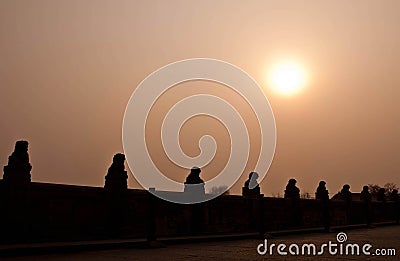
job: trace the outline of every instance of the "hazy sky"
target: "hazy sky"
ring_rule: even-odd
[[[262,86],[275,114],[277,129],[277,145],[275,157],[267,177],[262,184],[263,194],[282,193],[289,178],[296,177],[301,190],[314,193],[319,180],[324,179],[331,194],[337,192],[344,183],[350,183],[352,191],[361,191],[363,184],[394,182],[399,184],[400,112],[399,108],[400,90],[400,0],[360,1],[122,1],[10,1],[0,0],[0,164],[5,165],[17,139],[29,139],[33,181],[99,186],[103,186],[106,172],[114,153],[122,151],[121,129],[125,107],[135,87],[149,74],[160,67],[178,60],[196,57],[206,57],[224,60],[243,68]],[[310,76],[310,82],[306,88],[295,95],[287,96],[274,92],[266,82],[267,69],[283,59],[292,59],[302,64]],[[192,144],[182,144],[184,148],[197,150],[197,138],[186,137]],[[242,178],[232,190],[238,193],[246,177]],[[218,85],[198,84],[212,90]],[[220,143],[227,143],[222,129]],[[220,152],[219,159],[226,159],[226,154]],[[137,187],[131,175],[130,186]],[[200,89],[192,82],[192,90]],[[209,167],[209,176],[213,176]]]

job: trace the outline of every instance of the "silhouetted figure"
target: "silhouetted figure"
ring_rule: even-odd
[[[360,197],[361,201],[365,202],[369,202],[370,204],[371,200],[371,194],[369,192],[369,187],[367,186],[363,186],[363,189],[360,195]]]
[[[243,189],[242,187],[242,192],[243,196],[256,196],[260,195],[260,188],[258,183],[257,180],[259,176],[257,172],[250,172],[248,180],[246,180]]]
[[[395,204],[395,216],[396,224],[399,224],[400,214],[400,203],[398,191],[399,190],[395,189],[390,193],[390,200],[394,202]]]
[[[8,184],[12,184],[18,186],[28,185],[31,181],[31,176],[30,172],[32,167],[29,161],[28,146],[28,142],[21,140],[16,142],[14,151],[9,157],[7,166],[4,166],[4,173],[3,178],[4,182]]]
[[[326,200],[329,200],[329,193],[327,189],[326,188],[326,182],[324,181],[320,181],[316,193],[316,199],[328,201]]]
[[[30,200],[30,190],[31,176],[30,172],[32,167],[29,161],[28,146],[28,141],[21,140],[16,142],[14,150],[8,159],[8,165],[4,167],[4,171],[2,188],[0,192],[3,199],[3,203],[4,209],[1,210],[1,214],[4,219],[4,225],[1,233],[4,233],[9,239],[14,238],[18,238],[19,240],[23,240],[29,237],[29,220],[27,217],[31,216],[29,200]]]
[[[394,189],[390,194],[390,200],[395,201],[393,202],[398,202],[399,200],[398,190],[396,189]]]
[[[125,155],[120,153],[114,155],[112,164],[109,168],[106,176],[105,177],[105,184],[104,188],[107,190],[116,191],[122,191],[127,189],[127,181],[128,177],[127,172],[124,165],[125,159]]]
[[[290,200],[287,203],[289,207],[290,210],[289,219],[291,221],[291,225],[296,226],[300,226],[302,223],[302,212],[300,206],[300,191],[298,187],[296,185],[297,181],[293,178],[289,180],[284,193],[284,198]]]
[[[192,167],[192,168],[184,184],[185,185],[184,190],[185,197],[186,197],[193,202],[201,202],[204,198],[205,195],[204,182],[200,177],[201,169],[198,167]],[[204,218],[205,212],[204,207],[204,203],[198,203],[196,204],[191,204],[190,208],[191,210],[191,219],[190,225],[192,234],[198,234],[203,232]]]
[[[290,179],[286,187],[284,195],[284,198],[293,199],[300,199],[300,191],[298,187],[296,185],[297,181],[294,179]]]
[[[352,200],[352,194],[350,190],[350,185],[346,184],[342,187],[342,190],[340,192],[340,199],[345,200],[347,202],[351,202]]]
[[[200,177],[201,169],[198,167],[193,167],[191,170],[190,174],[188,175],[184,184],[185,184],[185,192],[196,193],[194,194],[204,195],[205,193],[204,186],[204,182]]]
[[[377,201],[384,202],[385,204],[387,200],[386,197],[386,193],[385,188],[381,188],[378,190],[377,197]]]
[[[250,224],[253,228],[257,228],[261,235],[264,233],[264,225],[263,210],[262,212],[263,206],[263,196],[260,192],[260,187],[257,181],[259,177],[258,172],[250,172],[249,177],[245,182],[242,188],[242,195],[248,199],[246,202],[249,220]]]
[[[108,170],[107,174],[105,177],[105,185],[106,197],[108,209],[108,224],[109,232],[111,236],[117,236],[122,234],[122,229],[125,223],[125,218],[127,207],[127,194],[126,196],[127,188],[127,172],[124,165],[125,159],[125,155],[120,153],[114,155],[112,163]]]
[[[379,188],[378,192],[376,194],[376,200],[382,204],[375,205],[378,209],[377,213],[380,213],[379,216],[383,217],[384,220],[388,219],[388,210],[386,202],[387,202],[386,192],[385,188]],[[374,210],[373,213],[375,213]]]
[[[324,181],[320,181],[316,193],[316,199],[321,201],[322,205],[321,210],[323,218],[323,222],[325,230],[325,231],[329,231],[330,227],[330,222],[329,203],[329,193],[326,187],[326,182]]]
[[[346,184],[344,185],[343,185],[342,189],[339,194],[339,199],[343,200],[345,201],[346,211],[347,222],[350,223],[351,223],[352,213],[351,215],[352,199],[352,194],[350,190],[350,185]]]
[[[371,199],[371,195],[369,191],[369,187],[368,186],[364,186],[362,191],[360,195],[360,199],[364,202],[364,212],[366,220],[367,225],[370,226],[371,224],[371,217],[372,213],[371,208],[372,208]]]
[[[205,182],[200,178],[201,169],[198,167],[193,167],[191,170],[190,174],[187,176],[185,184],[200,184]]]

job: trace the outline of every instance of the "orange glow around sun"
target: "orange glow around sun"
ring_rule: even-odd
[[[303,88],[304,88],[307,82],[307,75],[305,70],[303,66],[296,62],[292,61],[283,61],[278,63],[269,70],[268,75],[268,85],[275,91],[279,93],[288,95],[293,94],[299,92]]]

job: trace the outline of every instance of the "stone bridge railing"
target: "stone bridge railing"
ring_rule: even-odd
[[[22,190],[14,191],[10,189],[0,179],[0,242],[4,244],[20,242],[40,242],[53,241],[107,239],[114,237],[123,238],[145,238],[152,240],[158,237],[165,237],[182,236],[196,234],[209,234],[255,232],[263,233],[269,231],[302,228],[310,228],[323,227],[323,203],[317,200],[303,199],[294,204],[289,200],[280,198],[246,197],[234,195],[224,195],[205,203],[192,205],[182,205],[166,202],[155,197],[146,191],[130,189],[123,193],[116,195],[110,195],[105,188],[42,183],[32,182]],[[330,225],[362,224],[367,222],[364,202],[358,201],[353,201],[350,207],[340,200],[329,200],[329,217]],[[398,218],[398,206],[393,202],[372,202],[370,213],[372,222],[395,222]]]

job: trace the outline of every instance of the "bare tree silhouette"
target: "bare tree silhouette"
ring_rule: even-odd
[[[211,188],[209,193],[215,195],[221,195],[219,194],[225,195],[229,195],[229,191],[228,189],[227,191],[228,187],[229,186],[223,185],[219,186],[215,186]]]

